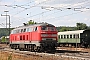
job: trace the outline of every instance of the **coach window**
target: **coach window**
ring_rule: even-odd
[[[60,39],[60,35],[58,35],[59,40]]]
[[[79,38],[79,34],[76,34],[76,38]]]
[[[70,38],[72,38],[72,35],[70,35]]]
[[[69,35],[67,35],[67,40],[69,37]]]
[[[63,35],[61,35],[61,39],[63,39]]]
[[[66,37],[66,35],[64,35],[64,40]]]
[[[73,38],[75,38],[75,34],[74,33]]]

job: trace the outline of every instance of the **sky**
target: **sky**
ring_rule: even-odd
[[[45,22],[55,25],[56,27],[61,26],[76,26],[76,23],[84,23],[88,26],[90,26],[90,0],[0,0],[0,15],[3,14],[1,15],[5,15],[4,16],[0,16],[0,24],[0,28],[6,28],[6,14],[10,16],[10,23],[12,28],[21,26],[24,24],[22,23],[26,23],[30,20],[32,20],[39,23],[41,22]],[[7,15],[7,28],[9,25],[9,18]],[[4,11],[9,11],[7,12]]]

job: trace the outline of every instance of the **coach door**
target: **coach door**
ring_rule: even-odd
[[[80,42],[82,42],[83,44],[84,40],[84,34],[82,33],[80,33]]]

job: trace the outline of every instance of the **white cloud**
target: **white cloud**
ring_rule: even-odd
[[[39,4],[38,3],[49,1],[47,0],[35,0],[35,3]]]
[[[30,0],[14,0],[17,2],[25,2]]]
[[[88,17],[90,17],[90,9],[88,10],[87,8],[86,11],[83,11],[82,14]]]
[[[40,3],[44,1],[46,2],[42,4],[39,5],[44,6],[48,6],[59,7],[63,8],[70,7],[72,8],[77,7],[82,7],[88,3],[89,1],[90,3],[90,1],[80,0],[79,1],[75,0],[74,1],[72,0],[35,0],[36,3]],[[89,3],[89,5],[90,5],[90,4]]]
[[[90,25],[90,23],[87,21],[90,21],[90,13],[89,15],[90,11],[89,9],[89,11],[86,9],[84,8],[88,6],[89,8],[90,4],[87,2],[90,2],[89,0],[87,1],[83,0],[32,0],[36,2],[35,3],[35,4],[30,3],[30,5],[34,6],[34,5],[38,4],[38,6],[42,6],[47,7],[53,7],[62,9],[62,12],[56,9],[47,8],[50,10],[53,10],[43,14],[40,14],[40,15],[28,18],[27,18],[25,14],[31,12],[31,16],[34,15],[35,15],[42,12],[43,11],[47,11],[44,9],[42,9],[39,7],[39,9],[35,9],[35,11],[33,8],[23,11],[21,11],[25,9],[24,8],[16,7],[18,8],[9,7],[5,7],[5,6],[0,7],[1,8],[0,11],[2,14],[5,14],[4,10],[10,10],[8,13],[8,14],[12,15],[11,18],[11,22],[13,27],[16,26],[20,26],[21,23],[21,26],[23,22],[26,22],[31,19],[35,20],[37,22],[42,22],[40,21],[44,22],[42,21],[54,24],[57,26],[62,26],[60,25],[67,26],[76,26],[74,25],[78,22],[84,22]],[[18,4],[18,5],[22,4],[22,5],[31,1],[33,1],[31,0],[14,0],[13,2],[9,1],[7,2],[3,1],[5,2],[0,2],[0,5],[5,5],[5,4],[9,5],[13,5],[12,3]],[[67,11],[67,9],[64,9],[68,7],[73,8],[77,7],[78,8],[82,8],[79,10],[83,11],[81,14],[81,12],[75,15],[74,15],[71,13],[74,13],[78,11],[70,10]],[[1,20],[4,24],[5,22],[5,21],[3,22],[2,20],[6,19],[5,18],[5,17]],[[41,2],[45,2],[46,3],[41,3]],[[26,6],[25,6],[23,7],[28,7]],[[10,8],[11,8],[13,9],[11,10]],[[68,14],[72,14],[72,15],[70,15]],[[36,5],[35,7],[37,7]],[[39,4],[40,3],[42,4]],[[40,9],[42,10],[39,10]],[[19,13],[20,12],[22,13]],[[59,13],[56,13],[57,12]],[[13,16],[15,17],[12,17]]]

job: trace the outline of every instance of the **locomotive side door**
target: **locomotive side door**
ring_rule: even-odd
[[[29,27],[29,40],[32,41],[32,34],[33,28],[31,27]]]
[[[38,36],[37,27],[33,27],[32,38],[33,43],[34,42],[38,40]]]

